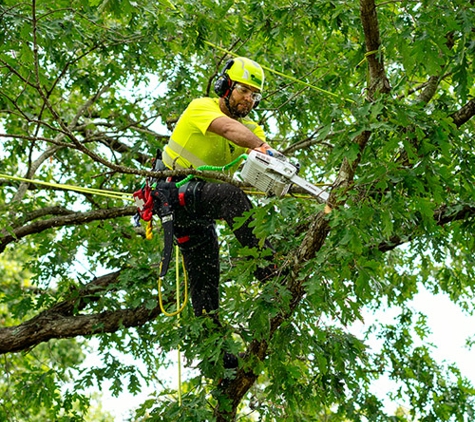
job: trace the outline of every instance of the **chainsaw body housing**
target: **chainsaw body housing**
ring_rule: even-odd
[[[308,182],[304,179],[297,175],[298,170],[296,166],[289,162],[287,158],[281,154],[274,156],[267,155],[254,150],[249,153],[240,173],[242,179],[256,188],[263,192],[281,197],[288,193],[290,187],[293,183],[304,189],[324,202],[328,201],[328,193]]]

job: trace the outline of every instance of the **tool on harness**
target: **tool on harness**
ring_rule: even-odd
[[[147,182],[145,186],[133,193],[133,198],[137,206],[138,212],[139,217],[145,221],[150,221],[152,217],[154,204],[153,203],[153,198],[151,192],[151,188]]]
[[[284,155],[277,153],[272,155],[266,154],[254,150],[249,153],[240,173],[242,179],[263,192],[281,197],[287,194],[292,184],[299,186],[322,201],[327,202],[329,195],[327,192],[310,183],[298,175],[299,166],[291,163]]]
[[[173,208],[178,202],[178,190],[171,178],[164,179],[150,179],[150,177],[142,188],[133,193],[133,197],[137,206],[140,218],[149,222],[148,231],[148,235],[150,235],[151,223],[154,214],[158,215],[161,220],[164,233],[164,248],[160,265],[160,277],[163,277],[168,271],[173,245]],[[158,151],[152,167],[152,171],[162,171],[167,169],[162,162]]]
[[[163,314],[170,317],[175,316],[182,312],[186,305],[188,298],[188,290],[185,266],[183,261],[182,263],[185,280],[185,289],[183,302],[180,307],[179,300],[180,292],[179,288],[178,247],[176,249],[177,304],[175,312],[167,312],[163,304],[162,291],[162,279],[168,271],[173,245],[174,232],[173,227],[174,215],[173,208],[177,206],[186,206],[185,195],[181,195],[180,189],[177,188],[175,183],[170,177],[164,180],[160,179],[148,179],[142,188],[133,193],[133,197],[137,205],[139,218],[149,222],[146,231],[146,237],[149,238],[154,214],[159,216],[161,220],[164,236],[164,248],[159,268],[158,287],[158,296],[160,308]],[[158,171],[161,161],[157,160],[154,164],[153,170]]]
[[[146,221],[151,220],[154,213],[160,216],[164,232],[164,251],[162,256],[160,276],[164,276],[168,270],[173,242],[173,219],[174,221],[173,207],[180,206],[188,207],[186,198],[191,196],[196,197],[200,192],[201,181],[196,182],[192,181],[194,175],[189,175],[181,180],[173,180],[171,177],[164,180],[154,179],[149,179],[144,187],[133,194],[133,197],[136,202],[140,217]],[[224,171],[233,166],[241,160],[247,157],[243,154],[228,164],[222,167],[210,166],[201,166],[196,170]],[[167,170],[161,159],[160,151],[157,151],[152,170],[157,172]],[[187,241],[186,237],[177,239],[178,244]],[[190,201],[192,206],[197,201]],[[188,211],[194,212],[193,208]]]
[[[154,200],[154,210],[160,217],[164,234],[164,249],[162,254],[161,267],[160,265],[161,270],[159,276],[162,277],[167,273],[173,247],[173,224],[174,216],[170,198],[171,186],[167,186],[160,182],[161,187],[157,186],[157,188],[152,191],[152,196]],[[164,182],[168,185],[172,185],[170,182]]]
[[[184,207],[191,213],[195,212],[194,207],[196,200],[191,200],[191,197],[196,198],[199,194],[202,181],[178,180],[169,177],[165,179],[148,179],[142,188],[133,193],[133,197],[137,205],[139,218],[149,222],[146,232],[147,239],[150,233],[153,215],[158,215],[162,224],[164,235],[164,248],[160,265],[160,277],[162,277],[167,273],[171,257],[171,252],[173,248],[174,232],[173,226],[174,220],[174,210],[178,207]],[[157,159],[154,164],[153,171],[162,171],[166,169],[161,160]],[[186,242],[188,236],[176,238],[178,244]]]

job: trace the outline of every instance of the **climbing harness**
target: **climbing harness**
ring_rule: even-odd
[[[161,221],[164,233],[164,248],[160,265],[160,277],[164,277],[168,271],[173,245],[174,233],[173,229],[174,215],[174,210],[178,207],[187,207],[194,201],[186,201],[196,195],[201,181],[197,182],[192,181],[195,175],[189,175],[181,180],[174,180],[171,176],[164,179],[148,179],[142,188],[133,193],[133,197],[137,205],[139,217],[145,221],[148,221],[150,225],[154,214],[158,215]],[[225,171],[247,157],[247,154],[243,154],[225,166],[201,166],[196,169],[199,171]],[[166,169],[158,154],[153,166],[153,171],[162,171]],[[186,238],[177,238],[176,241],[180,244],[187,240]]]

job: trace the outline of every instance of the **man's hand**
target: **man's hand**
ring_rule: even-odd
[[[273,154],[270,145],[264,142],[259,147],[255,148],[253,149],[263,154],[270,155],[272,156]]]
[[[268,143],[264,143],[259,146],[260,147],[254,148],[254,150],[259,152],[273,157],[278,158],[283,161],[287,161],[287,160],[283,154],[276,150],[270,147]]]

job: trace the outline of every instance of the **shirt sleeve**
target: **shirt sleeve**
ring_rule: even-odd
[[[205,135],[212,121],[219,117],[226,116],[220,109],[216,101],[211,98],[201,98],[192,101],[189,106],[187,110],[188,117],[190,122],[204,135]]]

